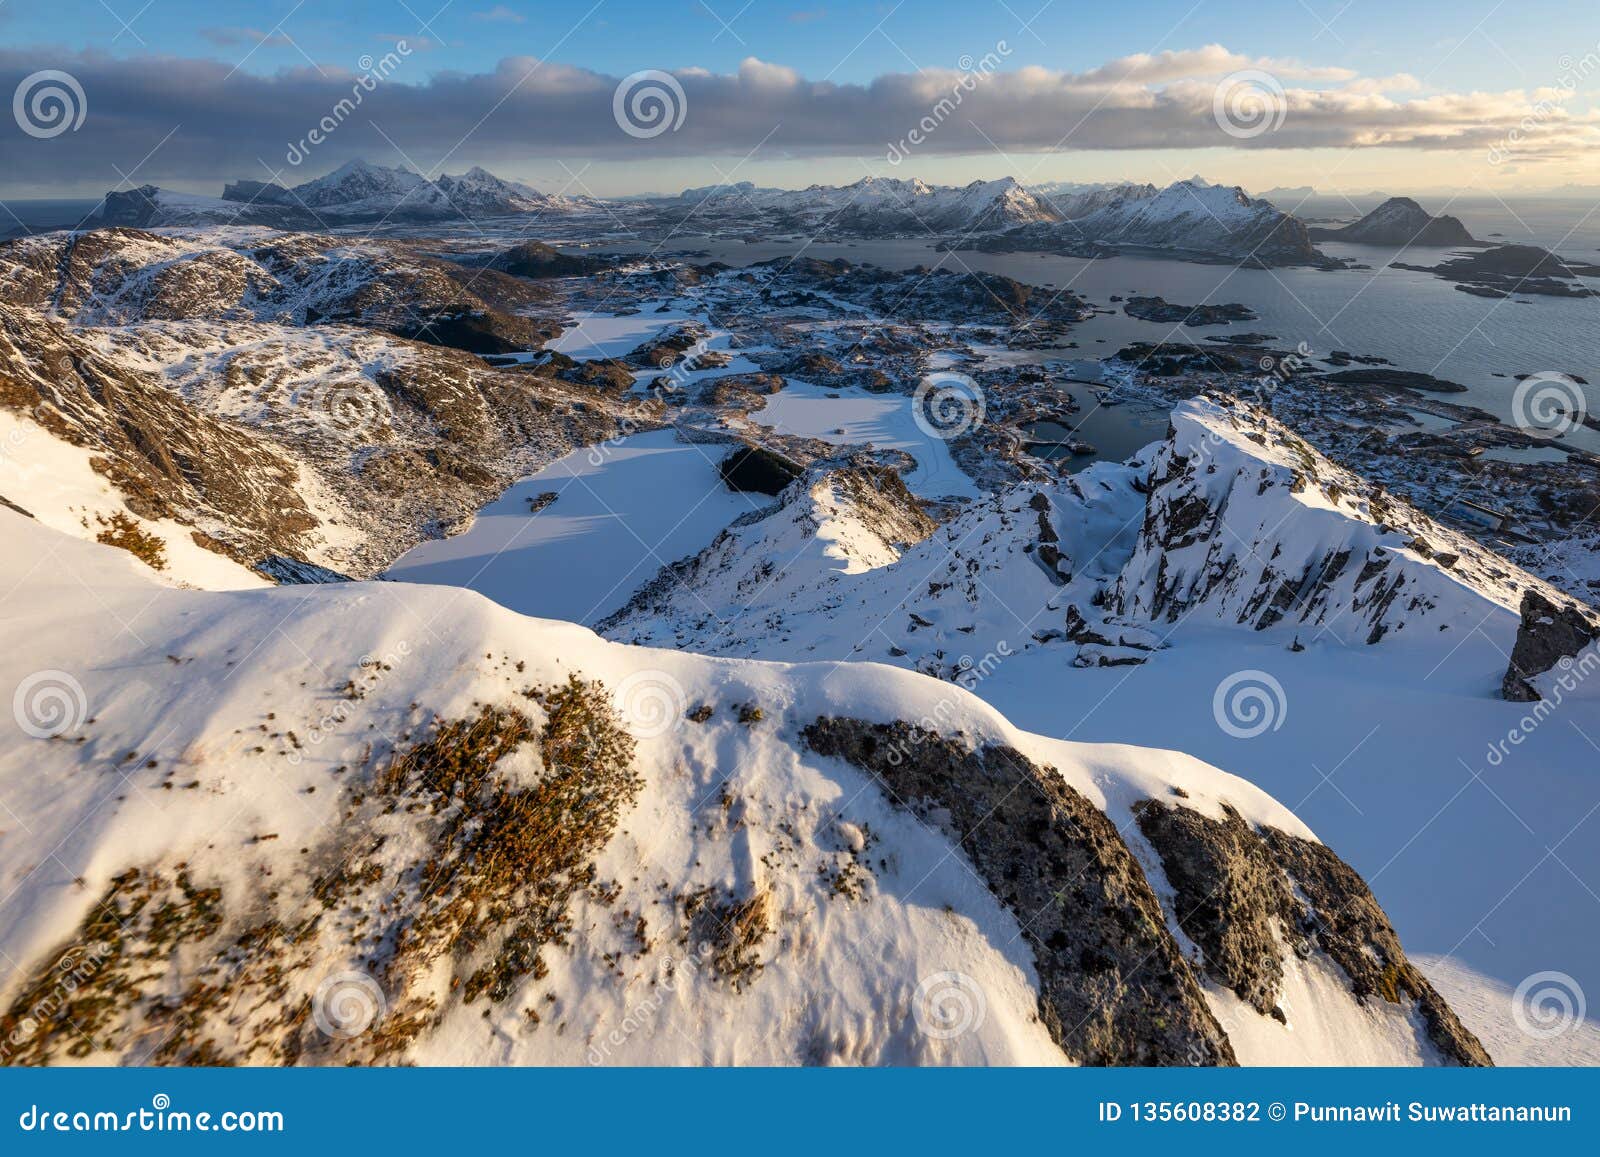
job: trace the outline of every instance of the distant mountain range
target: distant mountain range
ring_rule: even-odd
[[[147,186],[107,194],[98,223],[142,227],[236,224],[311,231],[352,224],[420,224],[601,210],[645,234],[655,229],[755,236],[934,237],[942,248],[1056,252],[1099,257],[1133,248],[1193,261],[1331,267],[1340,265],[1315,247],[1322,239],[1374,244],[1470,245],[1476,242],[1455,217],[1431,217],[1413,200],[1393,197],[1360,221],[1342,228],[1311,227],[1273,200],[1196,176],[1161,188],[1149,183],[1080,184],[1057,182],[1028,186],[1010,177],[958,186],[933,185],[916,178],[865,177],[853,184],[785,190],[744,182],[687,189],[678,195],[611,200],[553,195],[478,168],[430,179],[403,167],[390,168],[355,159],[326,175],[291,187],[249,179],[228,182],[219,198]],[[1314,189],[1272,189],[1278,200],[1297,205]]]
[[[247,224],[296,229],[313,229],[339,224],[387,220],[412,221],[473,219],[553,211],[567,212],[584,204],[581,200],[546,194],[520,182],[499,178],[480,167],[431,180],[402,167],[390,168],[355,159],[326,175],[292,187],[253,180],[241,180],[227,184],[220,198],[181,193],[148,185],[124,192],[108,192],[100,216],[102,223],[141,227],[228,224]]]

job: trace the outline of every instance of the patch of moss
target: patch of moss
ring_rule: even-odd
[[[155,570],[160,571],[166,569],[165,545],[162,539],[144,530],[134,518],[120,511],[109,519],[98,519],[104,528],[96,536],[98,542],[126,550]]]

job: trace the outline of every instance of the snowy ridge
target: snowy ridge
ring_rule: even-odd
[[[1131,185],[1081,194],[1058,206],[1067,219],[1059,222],[1023,225],[980,241],[980,248],[1008,251],[1096,246],[1104,248],[1131,247],[1161,250],[1180,258],[1212,263],[1237,262],[1259,267],[1278,265],[1312,265],[1335,268],[1340,264],[1315,249],[1305,224],[1266,201],[1252,198],[1239,187],[1226,187],[1193,179],[1176,182],[1157,192],[1148,186]]]
[[[1129,618],[1173,622],[1193,614],[1262,630],[1279,625],[1318,632],[1324,627],[1342,641],[1374,643],[1391,634],[1436,636],[1441,630],[1470,632],[1493,616],[1515,618],[1523,589],[1545,585],[1458,532],[1445,528],[1352,473],[1336,466],[1264,412],[1241,401],[1206,396],[1183,403],[1172,412],[1172,434],[1157,454],[1151,471],[1150,496],[1137,545],[1106,602]]]
[[[502,179],[477,166],[460,175],[442,175],[432,181],[406,168],[377,166],[357,158],[326,174],[287,189],[254,181],[230,184],[221,198],[175,191],[148,185],[125,192],[108,192],[101,213],[102,223],[142,227],[186,227],[225,224],[296,228],[312,228],[353,222],[473,219],[550,211],[570,212],[582,203],[562,196],[544,194],[522,183]]]
[[[857,232],[890,232],[988,229],[1055,220],[1060,216],[1051,204],[1009,177],[990,181],[974,181],[964,186],[933,186],[917,178],[904,179],[869,176],[847,186],[814,185],[802,190],[764,189],[748,184],[688,190],[679,198],[704,211],[737,215],[765,214]]]
[[[62,715],[40,714],[41,739],[0,750],[0,774],[19,825],[0,846],[11,901],[0,907],[0,947],[19,964],[0,990],[5,1025],[35,1015],[32,1031],[10,1038],[20,1060],[164,1063],[988,1063],[1280,1061],[1287,1057],[1394,1063],[1481,1058],[1470,1038],[1423,1025],[1417,1009],[1454,1021],[1412,972],[1379,916],[1373,943],[1418,1002],[1355,998],[1333,962],[1352,947],[1330,938],[1293,951],[1295,928],[1258,922],[1275,964],[1250,1005],[1191,974],[1189,924],[1153,909],[1136,927],[1159,951],[1123,956],[1112,940],[1093,972],[1052,952],[980,880],[993,847],[962,843],[980,875],[954,857],[938,822],[898,807],[853,760],[818,753],[876,728],[900,728],[927,775],[964,761],[1024,769],[1104,835],[1085,845],[1065,826],[1057,837],[1092,869],[1083,886],[1120,879],[1129,899],[1064,915],[1083,936],[1117,923],[1120,903],[1172,904],[1167,836],[1135,834],[1150,799],[1205,834],[1244,822],[1303,857],[1336,863],[1287,810],[1250,785],[1178,753],[1057,742],[1019,732],[976,698],[913,674],[880,667],[731,662],[607,644],[579,627],[520,618],[466,592],[393,583],[219,594],[154,588],[125,554],[69,539],[1,509],[7,539],[21,544],[2,575],[17,593],[0,657],[0,680],[49,679]],[[522,872],[499,869],[475,834],[514,802],[533,824],[560,757],[596,776],[604,806],[557,869],[532,909]],[[1108,982],[1130,1016],[1108,1037],[1039,1014]],[[411,778],[471,735],[505,737],[493,754],[455,763],[449,779]],[[95,596],[70,603],[25,561],[48,548]],[[62,952],[89,963],[65,1005],[42,1003]],[[955,1033],[926,1031],[951,996],[971,1008]],[[972,806],[965,778],[937,775],[926,784]],[[448,881],[412,894],[438,862],[453,864]],[[904,719],[930,719],[951,741],[904,728]],[[1285,1025],[1276,994],[1304,999]],[[481,926],[471,914],[474,896],[498,918]],[[114,942],[96,932],[109,915],[122,930]],[[117,779],[85,773],[115,760]],[[116,629],[137,613],[139,634]]]
[[[1103,463],[1061,483],[1020,485],[973,503],[922,541],[892,557],[876,536],[835,535],[830,545],[845,547],[850,556],[841,562],[811,538],[815,526],[841,522],[849,526],[875,521],[870,514],[843,518],[837,505],[818,515],[816,484],[798,483],[785,494],[783,507],[762,521],[735,526],[703,554],[675,565],[602,628],[610,638],[653,645],[687,647],[719,654],[792,658],[870,659],[901,664],[942,678],[967,681],[981,677],[998,658],[1061,639],[1064,609],[1075,600],[1085,605],[1131,546],[1143,501],[1139,468]],[[1130,628],[1130,637],[1145,642],[1150,632]]]

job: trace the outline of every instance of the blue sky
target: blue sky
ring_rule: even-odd
[[[573,3],[473,0],[257,0],[243,4],[188,0],[11,0],[0,7],[0,48],[9,48],[15,66],[98,72],[160,60],[221,63],[235,89],[259,77],[285,88],[300,74],[326,82],[403,38],[413,50],[395,84],[420,86],[494,75],[508,58],[544,61],[536,89],[566,66],[587,76],[616,79],[645,68],[735,76],[750,57],[791,71],[810,85],[813,101],[831,86],[871,86],[881,78],[952,69],[1005,43],[1003,72],[1036,69],[1074,77],[1140,53],[1191,52],[1214,44],[1308,92],[1363,84],[1409,106],[1407,134],[1422,142],[1436,126],[1454,135],[1477,114],[1468,102],[1441,114],[1437,100],[1535,90],[1571,75],[1566,116],[1593,111],[1600,80],[1600,2],[1583,0],[1283,0],[1270,4],[1240,0],[966,0],[905,0],[901,3],[830,3],[825,0],[577,0]],[[1240,145],[1179,134],[1130,152],[1113,141],[1073,139],[1073,157],[1026,164],[1038,179],[1158,178],[1195,170],[1254,183],[1330,183],[1353,189],[1416,175],[1416,180],[1530,182],[1548,185],[1584,181],[1590,165],[1565,124],[1565,142],[1480,174],[1486,133],[1456,154],[1433,145],[1372,149],[1354,160],[1338,151],[1350,142],[1389,137],[1390,124],[1354,115],[1342,139],[1279,137]],[[448,129],[418,136],[416,166],[427,170],[435,158],[483,161],[547,183],[582,162],[601,193],[716,182],[719,177],[683,147],[623,156],[605,140],[587,154],[581,143],[531,140],[523,156],[503,141],[478,140],[453,150]],[[831,148],[813,131],[803,146],[778,141],[746,157],[745,141],[730,133],[726,153],[741,158],[741,176],[773,184],[850,179],[881,166],[880,149],[843,140]],[[1018,112],[1008,104],[975,129],[996,147],[973,150],[950,131],[918,158],[917,172],[941,180],[996,176],[1039,152],[1038,134],[1019,133],[1014,146],[998,138]],[[325,156],[330,165],[355,146],[389,164],[413,150],[389,140],[397,130],[348,132]],[[145,124],[123,126],[123,143],[155,145],[162,116],[183,122],[179,95],[148,111]],[[212,178],[170,149],[150,170],[199,189]],[[30,154],[61,171],[38,170],[39,187],[70,181],[65,152]],[[1328,107],[1290,118],[1291,127],[1349,113],[1353,88]],[[1512,132],[1518,101],[1505,97],[1480,115]]]
[[[12,42],[90,47],[126,56],[148,51],[185,56],[214,56],[234,63],[250,50],[247,31],[271,32],[291,40],[254,47],[245,68],[263,72],[356,58],[384,33],[433,42],[429,68],[482,71],[507,54],[544,56],[621,75],[645,68],[701,67],[729,72],[747,55],[783,63],[810,77],[863,82],[885,71],[951,66],[960,53],[1007,37],[1029,63],[1075,70],[1131,53],[1220,42],[1250,54],[1306,58],[1368,72],[1409,70],[1448,88],[1531,86],[1579,43],[1592,48],[1600,32],[1600,8],[1590,0],[1544,0],[1512,4],[1502,0],[1386,0],[1148,0],[1114,3],[1097,0],[910,0],[897,4],[754,0],[576,0],[572,3],[405,0],[207,2],[187,0],[9,0],[1,25]]]
[[[1578,43],[1592,48],[1600,31],[1600,8],[1590,0],[1548,0],[1511,4],[1501,0],[1287,0],[1147,0],[1119,3],[1078,0],[906,0],[902,4],[750,0],[577,0],[573,3],[402,0],[207,2],[200,0],[9,0],[1,25],[12,42],[90,47],[126,56],[145,51],[237,61],[250,49],[247,31],[271,32],[290,41],[256,46],[245,67],[263,72],[356,58],[384,33],[433,42],[429,68],[482,71],[507,54],[545,56],[621,75],[645,68],[701,67],[728,72],[749,54],[786,64],[811,77],[865,82],[881,72],[951,65],[960,53],[1005,37],[1032,63],[1060,69],[1086,68],[1125,54],[1217,42],[1260,55],[1309,58],[1369,72],[1410,70],[1449,88],[1532,85]]]

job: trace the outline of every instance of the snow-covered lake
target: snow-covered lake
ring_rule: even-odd
[[[544,349],[560,352],[579,361],[623,357],[667,328],[690,320],[690,315],[680,311],[659,309],[661,302],[645,302],[637,313],[618,315],[614,314],[581,312],[576,315],[574,324],[545,344]]]
[[[521,613],[591,624],[619,608],[664,565],[704,548],[733,518],[771,502],[766,496],[734,493],[723,484],[715,468],[726,447],[681,444],[672,431],[655,431],[575,451],[514,486],[480,511],[472,527],[455,537],[421,543],[396,561],[385,577],[402,581],[467,587]],[[529,500],[546,492],[557,493],[557,500],[532,513]]]
[[[773,396],[762,409],[751,414],[752,420],[784,434],[818,438],[839,445],[871,442],[878,449],[901,449],[915,457],[918,466],[904,477],[907,485],[917,495],[933,498],[952,496],[975,498],[980,493],[971,479],[955,465],[945,441],[922,429],[915,420],[911,396],[899,394],[878,394],[856,389],[827,389],[792,379],[783,391]]]

